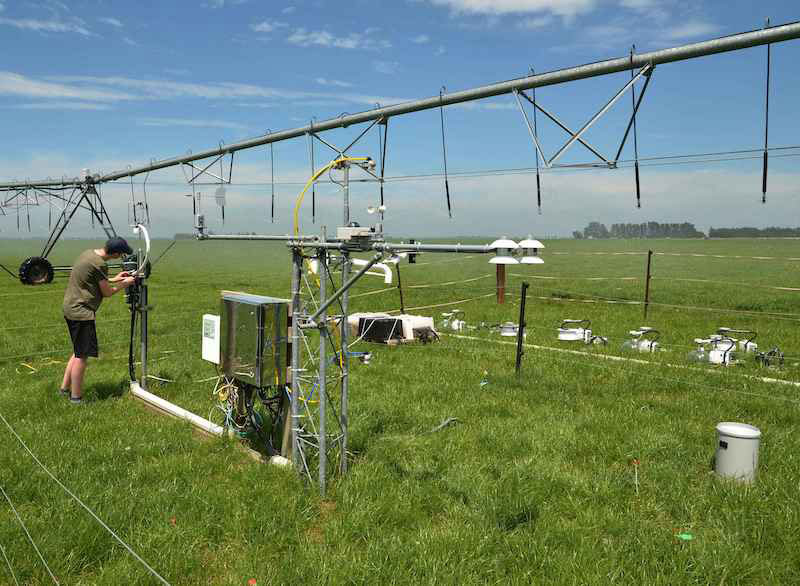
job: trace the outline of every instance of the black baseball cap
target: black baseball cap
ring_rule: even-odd
[[[107,254],[132,254],[133,250],[124,238],[116,236],[107,240],[104,247]]]

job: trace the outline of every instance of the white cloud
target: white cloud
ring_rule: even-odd
[[[21,30],[28,30],[38,32],[63,33],[76,33],[87,37],[94,36],[80,21],[66,22],[58,20],[15,19],[7,18],[0,18],[0,25],[12,26]]]
[[[424,34],[421,34],[411,39],[411,42],[417,44],[425,44],[429,42],[430,41],[430,37],[429,36]]]
[[[352,87],[351,83],[339,80],[323,78],[324,77],[319,77],[315,79],[316,83],[326,86],[341,87],[345,88]]]
[[[179,126],[182,127],[206,127],[221,128],[239,130],[244,130],[248,128],[246,125],[218,120],[194,119],[170,118],[163,118],[152,117],[148,118],[139,118],[136,123],[142,126],[165,127]]]
[[[102,17],[97,20],[108,25],[119,28],[124,27],[121,21],[115,18],[111,17]]]
[[[648,9],[658,6],[657,0],[619,0],[619,4],[623,7],[637,10],[641,10]]]
[[[379,60],[377,61],[373,61],[373,69],[377,72],[382,74],[391,75],[396,74],[399,69],[399,63],[395,61],[383,61]]]
[[[53,95],[22,92],[27,87],[24,82],[36,89],[37,84],[43,83],[14,74],[4,74],[10,76],[15,76],[20,79],[16,93],[36,97],[74,97],[91,100],[132,100],[165,100],[181,98],[220,99],[257,99],[302,101],[306,103],[322,100],[338,103],[352,103],[364,105],[373,105],[377,102],[391,104],[406,101],[410,98],[345,93],[299,91],[246,84],[225,82],[204,84],[180,82],[165,80],[149,80],[121,77],[57,76],[49,79],[59,84],[49,84],[64,92],[71,92],[76,95],[55,95],[57,91],[51,90]],[[121,88],[130,93],[116,94],[109,91],[108,87]],[[4,93],[3,89],[4,73],[0,71],[0,94]],[[86,97],[90,95],[106,97]]]
[[[275,97],[279,94],[276,89],[275,93],[268,88],[232,83],[207,84],[180,82],[165,80],[150,80],[119,77],[65,76],[57,76],[50,79],[61,82],[79,84],[93,84],[97,86],[108,86],[124,88],[127,90],[139,92],[135,97],[139,99],[171,99],[187,97],[211,99],[217,99],[246,96]]]
[[[542,173],[543,216],[535,214],[535,176],[530,169],[527,173],[470,177],[451,174],[449,180],[454,213],[452,221],[447,218],[441,175],[413,181],[391,181],[391,177],[441,169],[406,167],[399,162],[392,163],[387,172],[387,225],[392,235],[453,237],[473,234],[487,237],[504,233],[510,236],[568,234],[594,220],[605,223],[654,221],[667,222],[689,221],[705,232],[709,226],[750,225],[760,227],[791,224],[800,212],[800,199],[796,198],[798,173],[776,173],[770,176],[770,199],[767,206],[759,204],[760,168],[750,172],[725,164],[701,168],[642,168],[642,210],[635,209],[632,170],[559,171]],[[234,185],[229,186],[225,231],[263,230],[265,216],[264,185],[270,182],[269,168],[262,159],[251,164],[238,156],[234,169]],[[129,152],[114,159],[73,156],[52,149],[20,154],[20,158],[4,168],[7,174],[12,166],[17,177],[60,177],[66,170],[70,177],[83,167],[103,173],[150,161],[153,152]],[[191,229],[191,201],[183,196],[186,192],[185,179],[179,167],[151,173],[150,181],[163,181],[158,205],[150,208],[155,232],[160,238]],[[308,177],[308,164],[298,161],[281,160],[276,167],[277,182],[301,182],[299,186],[277,186],[276,223],[270,232],[278,234],[291,230],[292,209],[297,192]],[[317,189],[317,224],[337,225],[341,218],[341,195],[336,186],[322,184]],[[130,193],[129,183],[108,183],[103,190],[112,220],[124,225]],[[373,184],[352,184],[353,201],[373,202],[376,197]],[[38,218],[34,215],[34,234],[47,234],[46,208],[40,208]],[[213,229],[222,229],[219,212],[212,207],[206,217]],[[78,213],[72,234],[86,237],[79,230],[80,223],[88,224],[88,216]],[[310,223],[310,213],[305,206],[301,211],[302,227]],[[366,219],[361,204],[353,208],[354,219]],[[309,120],[297,118],[290,121],[304,126]],[[546,243],[551,254],[560,245]],[[0,230],[11,227],[0,218]],[[460,167],[454,163],[450,173],[457,173]],[[17,233],[10,230],[3,232],[6,237]],[[0,180],[15,180],[6,174]]]
[[[253,24],[249,27],[255,32],[264,33],[269,33],[274,31],[279,28],[283,28],[288,26],[288,24],[283,22],[268,19],[259,23]]]
[[[695,20],[694,20],[675,26],[667,28],[659,33],[659,38],[669,41],[673,41],[698,37],[712,34],[719,30],[719,27],[711,23]]]
[[[570,18],[582,13],[591,12],[598,4],[600,0],[428,0],[434,4],[448,7],[455,13],[490,15],[541,13],[548,13],[566,18]]]
[[[123,38],[122,36],[122,41],[128,45],[133,46],[139,46],[140,44],[132,39],[126,36],[124,36]]]
[[[434,53],[435,56],[440,56],[445,54],[446,50],[444,46],[442,45],[440,45],[436,50]]]
[[[97,101],[115,101],[136,99],[130,93],[122,93],[105,89],[76,87],[63,84],[36,80],[12,72],[0,71],[0,95],[13,95],[37,98],[50,98],[54,99],[63,98]]]
[[[517,25],[520,28],[530,30],[537,30],[545,27],[553,23],[553,18],[549,15],[545,15],[545,16],[526,18],[519,21]]]
[[[14,107],[21,109],[32,110],[90,110],[95,111],[110,110],[111,106],[102,103],[82,102],[67,102],[57,101],[55,102],[40,102],[20,104]]]
[[[391,43],[383,39],[375,39],[368,36],[378,30],[373,28],[367,30],[363,33],[351,33],[343,37],[338,37],[326,31],[309,31],[304,28],[298,28],[286,39],[289,43],[304,47],[313,46],[313,45],[325,47],[348,49],[355,49],[376,50],[387,49],[391,47]]]
[[[582,29],[580,40],[566,45],[554,46],[551,50],[567,52],[577,49],[602,50],[616,50],[623,46],[635,43],[639,49],[673,46],[681,41],[706,37],[718,31],[720,27],[712,23],[695,19],[690,19],[681,14],[660,14],[658,7],[653,11],[636,15],[624,15],[597,25],[586,26]],[[641,31],[642,16],[647,17],[653,24],[653,32],[643,39]]]
[[[235,104],[236,107],[249,108],[260,108],[264,109],[268,108],[272,108],[276,106],[274,103],[258,102],[239,102]]]
[[[296,11],[296,7],[292,6],[288,6],[284,8],[281,11],[282,14],[290,14]]]
[[[231,6],[240,5],[245,3],[249,0],[210,0],[203,6],[215,9],[220,9],[226,6]]]
[[[5,9],[4,3],[0,2],[0,12],[3,12]]]

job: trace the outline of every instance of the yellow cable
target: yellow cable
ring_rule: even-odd
[[[313,174],[300,193],[295,203],[293,216],[294,220],[293,232],[295,236],[299,236],[299,212],[302,202],[307,191],[322,174],[331,168],[341,163],[346,162],[366,161],[370,159],[369,157],[354,157],[342,156],[333,160]],[[343,367],[343,353],[340,353],[339,360],[341,369]],[[318,286],[320,285],[319,276],[315,274],[315,279]],[[306,259],[307,268],[310,270],[310,262]]]
[[[367,157],[354,157],[342,156],[333,160],[316,172],[308,181],[299,195],[295,204],[293,217],[294,219],[294,234],[295,236],[299,235],[299,211],[306,192],[311,185],[325,172],[336,165],[345,162],[365,161],[370,159]]]

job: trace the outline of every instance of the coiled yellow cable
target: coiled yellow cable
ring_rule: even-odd
[[[293,232],[295,236],[299,236],[299,212],[302,202],[307,191],[320,176],[331,168],[341,163],[345,162],[366,161],[370,159],[369,157],[354,157],[342,156],[333,160],[316,172],[308,181],[299,195],[295,203],[293,216],[294,220],[294,225]]]

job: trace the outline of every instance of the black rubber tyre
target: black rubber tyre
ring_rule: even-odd
[[[19,270],[19,276],[22,283],[28,285],[35,285],[48,284],[52,282],[54,277],[54,271],[52,265],[46,258],[40,257],[30,257],[21,264]]]

